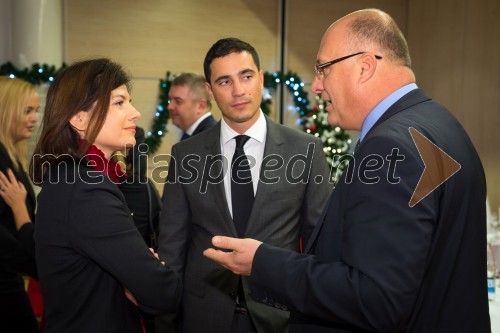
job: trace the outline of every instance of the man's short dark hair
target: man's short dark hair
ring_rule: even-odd
[[[248,43],[245,42],[237,38],[226,38],[218,40],[215,44],[214,43],[207,53],[203,63],[206,81],[210,84],[211,75],[210,66],[214,59],[226,56],[232,53],[240,53],[245,51],[250,53],[256,66],[259,71],[260,69],[260,63],[258,55],[254,47]]]

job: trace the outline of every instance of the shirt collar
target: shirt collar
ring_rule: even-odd
[[[267,126],[265,117],[262,111],[259,109],[259,117],[257,120],[244,134],[261,143],[265,142],[267,131]],[[221,122],[221,144],[224,145],[229,141],[240,134],[233,130],[224,120],[222,117]]]
[[[402,97],[411,91],[418,88],[415,83],[411,83],[398,89],[392,93],[383,100],[372,109],[364,120],[361,131],[359,141],[362,141],[366,135],[369,131],[383,114],[396,102]]]

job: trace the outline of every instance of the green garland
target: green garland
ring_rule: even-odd
[[[31,69],[27,68],[21,70],[15,67],[10,61],[6,63],[1,65],[0,68],[0,76],[7,76],[11,78],[19,78],[34,84],[37,85],[44,83],[49,83],[53,81],[58,72],[62,69],[67,66],[63,63],[62,67],[57,69],[54,65],[50,66],[46,64],[41,65],[36,63],[31,66]]]
[[[157,106],[156,111],[151,130],[147,134],[145,142],[149,148],[148,154],[152,154],[157,151],[161,143],[162,138],[167,132],[167,122],[170,117],[167,108],[169,103],[168,94],[172,84],[171,73],[167,71],[165,80],[161,79],[159,84],[160,92],[159,101]]]
[[[271,74],[267,72],[264,75],[264,88],[269,89],[276,89],[281,82],[284,82],[288,91],[292,94],[294,102],[294,107],[299,116],[299,122],[304,131],[321,139],[323,144],[323,148],[328,164],[332,166],[335,170],[339,167],[341,172],[345,167],[345,163],[340,163],[344,157],[349,152],[351,141],[348,133],[344,130],[337,126],[332,127],[327,121],[327,113],[325,110],[325,104],[319,95],[315,95],[316,105],[310,108],[307,93],[304,89],[304,85],[301,79],[294,72],[289,72],[285,75],[279,72]],[[272,101],[271,93],[265,92],[261,106],[264,113],[269,114]]]
[[[303,119],[304,131],[311,134],[321,139],[323,145],[323,149],[328,163],[336,172],[338,168],[340,172],[333,175],[335,180],[345,168],[345,163],[341,163],[346,157],[351,158],[348,154],[352,142],[347,132],[339,127],[329,125],[327,121],[328,114],[325,110],[325,103],[318,94],[315,96],[316,104],[310,111],[309,115]]]
[[[307,116],[309,108],[308,93],[304,89],[304,84],[296,74],[292,72],[288,72],[285,76],[280,72],[270,73],[265,71],[264,76],[264,88],[275,90],[281,82],[284,82],[288,91],[292,94],[296,111],[301,119]],[[270,112],[270,106],[272,103],[272,98],[270,94],[265,94],[261,103],[261,107],[264,113],[268,115]]]
[[[348,153],[351,144],[351,140],[346,132],[340,128],[330,126],[327,122],[327,114],[324,109],[324,103],[319,96],[316,96],[316,104],[312,109],[309,105],[308,94],[304,89],[304,83],[295,73],[289,72],[284,75],[280,72],[271,73],[264,72],[264,94],[261,104],[261,108],[265,114],[269,116],[272,103],[272,95],[270,90],[275,90],[281,82],[284,82],[287,89],[293,96],[295,110],[299,116],[299,121],[305,132],[312,134],[321,139],[323,143],[325,155],[329,164],[336,168],[342,157]],[[169,113],[167,109],[169,101],[168,95],[172,82],[171,72],[166,72],[166,79],[161,79],[159,84],[160,96],[151,130],[149,131],[145,141],[149,148],[149,155],[157,151],[166,132]],[[10,62],[0,65],[0,75],[19,78],[35,84],[48,83],[52,82],[59,71],[67,66],[63,63],[61,68],[35,63],[31,67],[20,70]],[[343,169],[344,164],[340,164],[340,168]]]

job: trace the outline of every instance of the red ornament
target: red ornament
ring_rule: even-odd
[[[314,131],[316,131],[317,127],[318,126],[314,125],[312,127],[311,125],[311,130]]]

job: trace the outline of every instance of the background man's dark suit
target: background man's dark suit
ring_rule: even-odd
[[[212,115],[210,115],[201,122],[200,122],[191,136],[197,135],[198,134],[216,125],[218,123]]]
[[[342,176],[305,251],[315,256],[301,257],[263,243],[256,252],[251,275],[253,297],[268,304],[285,304],[292,308],[290,332],[360,332],[369,331],[394,332],[490,332],[486,291],[485,230],[485,178],[480,160],[469,138],[457,120],[443,107],[430,99],[420,90],[413,90],[389,108],[368,133],[354,156],[356,165],[351,183],[346,180],[347,172]],[[408,204],[425,166],[409,132],[409,126],[415,128],[460,164],[460,170],[411,209]],[[387,159],[380,169],[364,173],[369,177],[381,177],[377,183],[367,184],[372,180],[360,179],[359,166],[364,157],[378,155],[385,159],[395,147],[404,158],[391,172]],[[392,173],[401,180],[396,184],[390,184],[386,179]],[[321,275],[321,281],[331,281],[330,285],[316,283]]]
[[[229,332],[235,311],[235,300],[240,278],[203,256],[202,251],[209,246],[213,235],[238,236],[228,208],[222,180],[215,184],[209,184],[203,194],[202,175],[207,157],[221,156],[220,139],[220,121],[216,126],[198,135],[174,145],[169,173],[163,196],[163,208],[160,220],[159,256],[171,267],[184,274],[183,317],[183,332]],[[313,229],[331,189],[327,179],[329,172],[320,141],[313,136],[278,125],[266,119],[267,129],[264,157],[274,154],[282,157],[285,164],[280,170],[267,173],[267,178],[280,177],[278,183],[264,184],[261,176],[245,235],[291,250],[299,251],[299,237],[307,239]],[[273,332],[285,329],[288,319],[288,312],[266,306],[251,299],[245,277],[243,281],[247,304],[253,323],[259,332]],[[299,154],[306,155],[309,143],[314,150],[310,171],[309,182],[292,184],[285,173],[290,159]],[[305,167],[299,161],[293,171],[293,176],[297,177]],[[221,163],[214,163],[209,174],[214,175],[221,171]],[[187,156],[200,156],[199,161],[192,160],[185,166]],[[317,174],[323,178],[320,184],[313,183]],[[184,178],[183,184],[178,180]]]

